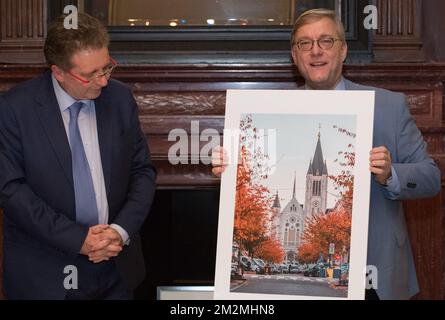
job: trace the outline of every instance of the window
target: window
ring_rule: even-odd
[[[339,8],[341,1],[331,0],[305,1],[297,0],[207,0],[166,0],[111,0],[107,1],[85,0],[80,2],[86,11],[101,19],[104,23],[110,26],[150,27],[157,26],[177,27],[204,26],[292,26],[295,19],[301,12],[314,7],[323,7],[335,10]]]
[[[320,196],[321,192],[321,181],[313,181],[313,196]]]
[[[299,223],[295,216],[293,216],[288,218],[284,232],[284,246],[297,246],[299,245],[300,235],[300,229],[298,228],[300,224]]]
[[[370,1],[360,0],[227,0],[149,0],[81,0],[75,1],[59,0],[50,2],[49,17],[53,18],[63,11],[63,6],[67,4],[77,4],[80,9],[95,16],[108,26],[111,40],[111,50],[118,60],[127,63],[189,63],[281,63],[286,64],[291,63],[289,38],[294,20],[302,12],[308,9],[319,7],[331,8],[340,12],[344,23],[350,52],[348,61],[370,60],[368,33],[362,26],[363,16],[363,9]]]

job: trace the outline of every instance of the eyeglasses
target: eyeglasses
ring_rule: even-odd
[[[324,50],[328,50],[332,48],[334,45],[336,41],[343,41],[343,40],[335,38],[329,37],[325,37],[327,38],[315,39],[314,40],[306,39],[298,40],[295,44],[299,50],[304,51],[308,51],[312,50],[313,47],[315,42],[316,42],[319,48]]]
[[[95,80],[104,76],[105,76],[109,77],[118,64],[114,59],[110,57],[110,61],[102,70],[95,73],[87,79],[83,79],[82,77],[76,75],[69,71],[66,72],[71,75],[74,78],[85,84],[88,84]]]

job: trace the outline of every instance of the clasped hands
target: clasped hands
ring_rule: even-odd
[[[123,241],[119,233],[114,229],[110,226],[105,224],[100,224],[90,227],[86,238],[82,247],[80,253],[88,256],[90,261],[94,263],[98,263],[109,259],[118,255],[122,251],[123,245]]]

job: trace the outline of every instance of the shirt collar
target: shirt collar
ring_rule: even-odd
[[[341,77],[340,81],[337,85],[334,90],[346,90],[346,88],[345,81],[343,77]]]
[[[335,90],[346,90],[346,86],[344,77],[341,77],[340,81],[336,86],[334,89]],[[304,86],[305,91],[306,90],[311,90],[311,89],[306,83]]]
[[[54,89],[54,90],[58,104],[61,111],[62,112],[69,108],[71,105],[77,101],[83,102],[86,106],[90,106],[92,101],[90,100],[77,100],[72,97],[61,87],[59,83],[55,78],[53,74],[51,74],[52,81]]]

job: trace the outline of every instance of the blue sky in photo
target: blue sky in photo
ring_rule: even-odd
[[[354,139],[339,132],[334,126],[340,127],[356,133],[356,115],[306,115],[284,114],[258,114],[252,114],[252,126],[260,130],[264,130],[266,151],[269,142],[268,129],[276,130],[276,156],[269,155],[270,159],[277,161],[275,169],[268,179],[263,182],[273,194],[278,190],[282,209],[288,203],[292,195],[294,177],[296,173],[296,196],[299,203],[304,204],[306,175],[310,160],[313,158],[317,142],[318,133],[320,133],[323,156],[327,163],[328,174],[336,174],[341,170],[338,164],[333,160],[340,159],[337,152],[347,150],[348,144],[355,144]],[[327,207],[331,208],[335,204],[337,191],[334,190],[333,182],[329,179],[328,186],[328,200]]]

